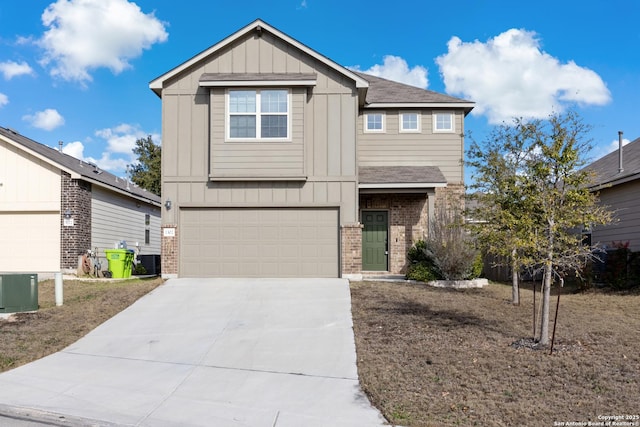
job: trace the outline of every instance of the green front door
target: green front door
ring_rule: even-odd
[[[388,211],[362,211],[363,232],[362,239],[362,269],[365,271],[388,271]]]

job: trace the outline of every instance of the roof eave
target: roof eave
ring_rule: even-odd
[[[39,153],[5,136],[0,134],[0,138],[15,147],[42,161],[63,171],[70,174],[72,179],[77,179],[81,178],[81,175],[74,171],[55,161],[50,158]]]
[[[640,171],[623,177],[611,179],[607,181],[601,182],[589,187],[590,191],[598,191],[618,185],[626,183],[640,179]]]
[[[365,104],[364,108],[377,108],[381,109],[386,108],[446,108],[465,109],[466,112],[471,111],[475,107],[475,103],[471,102],[374,102],[372,103]]]
[[[357,186],[361,189],[395,189],[410,188],[415,189],[422,188],[426,189],[431,188],[439,188],[448,186],[446,182],[435,182],[413,183],[361,183]]]

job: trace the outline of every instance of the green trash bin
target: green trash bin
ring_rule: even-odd
[[[106,249],[105,253],[108,263],[108,268],[111,273],[113,278],[129,278],[131,275],[132,267],[134,256],[134,251],[127,249]]]

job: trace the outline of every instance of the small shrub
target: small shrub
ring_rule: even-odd
[[[481,252],[479,251],[478,251],[475,258],[472,266],[470,275],[469,275],[468,279],[475,279],[481,277],[483,272],[484,266],[484,260]]]
[[[431,266],[425,261],[410,264],[407,269],[406,279],[427,282],[440,279],[434,272]]]
[[[482,271],[482,259],[478,258],[479,252],[476,248],[473,239],[464,227],[464,218],[459,200],[453,200],[450,204],[448,201],[435,210],[433,221],[430,223],[429,234],[425,242],[425,252],[428,260],[432,262],[439,276],[446,280],[465,280],[477,277]]]
[[[136,275],[142,275],[147,274],[147,270],[146,269],[142,264],[143,263],[136,263],[138,264],[134,264],[134,269],[133,274]]]
[[[624,289],[628,287],[628,272],[629,260],[631,252],[629,249],[629,242],[624,243],[612,241],[612,249],[606,250],[606,259],[604,267],[604,271],[602,278],[605,284],[615,289]]]
[[[410,263],[417,263],[427,261],[426,252],[425,254],[426,244],[424,240],[419,240],[408,250],[407,257]]]

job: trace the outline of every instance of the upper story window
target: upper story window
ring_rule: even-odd
[[[365,116],[365,132],[384,132],[384,121],[385,115],[382,113],[367,113]]]
[[[400,132],[412,132],[417,133],[421,131],[421,117],[419,113],[415,112],[401,112],[400,115]]]
[[[244,89],[240,90],[228,90],[227,95],[227,131],[228,139],[247,140],[289,140],[290,136],[289,126],[290,122],[290,92],[286,89]]]
[[[451,112],[433,112],[433,132],[454,132],[454,114]]]

